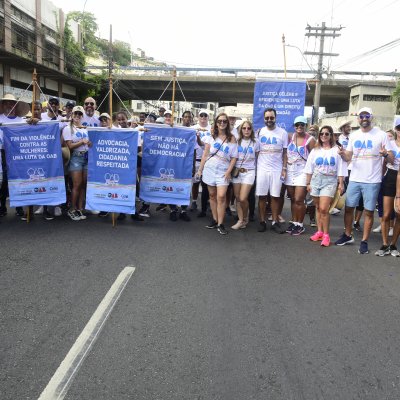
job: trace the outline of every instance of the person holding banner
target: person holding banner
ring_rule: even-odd
[[[0,116],[0,123],[5,124],[10,123],[23,122],[23,118],[29,111],[29,104],[23,101],[19,101],[11,94],[5,94],[3,98],[0,101],[0,109],[2,113]],[[0,169],[3,173],[3,178],[0,190],[0,216],[5,216],[7,213],[6,202],[8,191],[7,169],[6,168],[3,146],[3,133],[0,128]],[[24,215],[23,207],[16,207],[16,215],[20,217]],[[4,157],[4,171],[2,167],[2,157]]]
[[[307,118],[304,116],[297,116],[294,121],[295,132],[292,136],[287,149],[287,170],[286,181],[287,191],[290,197],[291,201],[292,222],[289,226],[286,232],[294,236],[302,234],[305,230],[303,225],[306,209],[305,203],[306,191],[306,175],[304,171],[309,153],[314,148],[316,141],[314,137],[306,133]]]
[[[62,135],[67,145],[71,152],[71,158],[69,166],[69,170],[73,184],[72,190],[71,207],[68,212],[68,216],[75,221],[87,219],[83,212],[82,213],[87,181],[88,155],[88,150],[91,145],[88,135],[87,130],[83,128],[81,122],[83,118],[85,110],[80,106],[75,106],[72,111],[72,120],[69,125],[64,128]]]
[[[226,203],[226,192],[231,179],[231,173],[234,167],[238,157],[238,151],[236,139],[231,132],[228,116],[226,113],[219,113],[215,119],[212,129],[212,136],[204,140],[205,144],[205,148],[198,172],[199,176],[203,175],[203,180],[208,186],[211,207],[213,219],[210,224],[205,227],[209,229],[216,229],[222,236],[228,233],[223,224],[224,220]]]
[[[256,161],[260,148],[260,143],[255,137],[252,123],[249,121],[245,121],[238,127],[238,158],[236,162],[236,167],[240,171],[238,176],[233,178],[233,183],[234,193],[236,200],[236,206],[238,217],[238,222],[231,227],[234,230],[246,228],[248,221],[249,202],[248,201],[249,194],[255,180]]]

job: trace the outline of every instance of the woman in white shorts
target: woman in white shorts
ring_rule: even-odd
[[[240,171],[238,176],[232,178],[233,187],[236,200],[236,207],[238,216],[238,220],[236,224],[231,227],[235,230],[246,228],[248,221],[248,214],[249,204],[248,199],[250,191],[255,180],[255,173],[256,159],[260,150],[260,145],[258,140],[256,139],[252,124],[248,121],[244,121],[238,128],[238,158],[235,165]]]
[[[343,163],[341,158],[338,153],[338,149],[335,143],[333,130],[331,126],[323,126],[320,130],[318,136],[318,143],[311,152],[307,160],[305,171],[307,179],[307,190],[313,198],[314,203],[316,207],[317,225],[317,232],[310,237],[310,241],[322,241],[321,246],[328,247],[330,243],[329,229],[330,217],[329,210],[331,202],[338,187],[342,195],[344,191],[344,177],[347,176],[347,166]]]
[[[235,138],[231,132],[228,116],[224,113],[219,113],[215,119],[211,132],[211,136],[204,139],[205,147],[198,173],[202,178],[204,183],[208,185],[210,199],[210,203],[213,219],[210,224],[205,227],[209,229],[217,229],[220,234],[225,235],[228,233],[223,225],[226,205],[226,194],[228,186],[231,180],[231,172],[236,162],[238,156],[237,151],[237,143]]]
[[[302,234],[305,230],[303,226],[303,222],[306,210],[305,202],[306,192],[306,177],[304,170],[307,160],[308,155],[315,145],[316,142],[314,137],[306,134],[307,117],[302,116],[297,116],[294,121],[295,131],[290,140],[287,150],[287,173],[285,183],[287,187],[287,191],[291,201],[292,222],[289,226],[286,232],[294,236]]]

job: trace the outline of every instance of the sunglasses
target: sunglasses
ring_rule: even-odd
[[[323,136],[330,136],[331,135],[330,132],[322,132],[318,135]]]
[[[206,114],[201,114],[198,116],[203,117],[208,117],[208,115]]]
[[[251,130],[251,127],[242,127],[242,130]]]
[[[219,120],[218,119],[217,124],[227,124],[228,122],[228,120]]]
[[[359,115],[359,117],[361,120],[364,119],[370,119],[371,117],[371,115],[369,114],[361,114],[363,115]]]
[[[80,112],[74,112],[74,116],[78,116],[81,117],[84,115]]]
[[[264,117],[265,122],[266,121],[271,120],[269,121],[274,121],[275,119],[275,117]]]
[[[85,102],[84,105],[87,106],[93,106],[96,104],[93,102]]]
[[[296,122],[295,127],[303,127],[306,125],[303,123],[297,123]]]

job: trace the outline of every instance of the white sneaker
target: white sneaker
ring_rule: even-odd
[[[57,217],[61,216],[62,215],[62,211],[60,207],[58,206],[57,205],[54,209],[54,216]]]
[[[230,228],[234,230],[242,229],[242,226],[245,224],[244,221],[241,221],[239,220]]]
[[[378,226],[372,230],[374,233],[381,233],[381,225]]]
[[[393,227],[390,227],[388,234],[389,237],[392,237],[393,235]]]
[[[340,209],[334,208],[330,211],[331,216],[332,215],[336,215],[340,213],[341,211]]]
[[[39,215],[43,214],[44,208],[43,206],[39,206],[39,207],[34,213],[35,215]]]

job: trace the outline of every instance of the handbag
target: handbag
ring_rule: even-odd
[[[251,140],[250,142],[246,149],[244,153],[243,159],[240,165],[240,167],[236,167],[236,166],[232,169],[231,174],[231,175],[233,178],[237,178],[239,175],[242,168],[241,168],[245,160],[246,155],[251,143]]]

